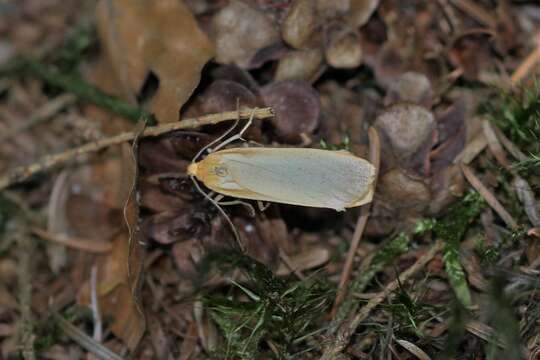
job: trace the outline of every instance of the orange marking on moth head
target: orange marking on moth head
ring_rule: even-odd
[[[208,187],[212,189],[219,188],[219,184],[221,184],[223,180],[223,176],[227,176],[227,170],[223,166],[221,162],[221,156],[217,153],[209,154],[206,158],[199,162],[195,163],[189,165],[187,171],[188,175],[192,175],[196,177]]]
[[[193,163],[189,165],[187,169],[187,174],[193,176],[197,177],[198,169],[198,164],[200,163]]]

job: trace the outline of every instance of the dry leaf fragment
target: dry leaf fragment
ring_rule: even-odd
[[[414,355],[417,359],[422,360],[431,360],[431,359],[423,350],[413,343],[406,340],[400,339],[396,339],[396,342],[408,351]]]
[[[315,246],[305,249],[300,253],[289,257],[290,264],[286,264],[283,262],[280,263],[279,267],[276,271],[277,276],[285,276],[289,275],[292,271],[302,271],[315,268],[323,265],[330,259],[331,253],[327,248],[319,246]]]
[[[436,215],[443,211],[451,204],[462,196],[465,188],[465,182],[459,166],[454,164],[446,167],[434,173],[430,183],[430,188],[433,197],[429,205],[429,212],[434,215]]]
[[[98,293],[102,315],[113,319],[111,326],[112,332],[126,343],[128,347],[132,350],[137,346],[145,330],[145,319],[135,298],[132,292],[132,286],[128,280],[128,248],[127,233],[122,232],[114,239],[112,251],[101,257],[98,261]],[[86,305],[90,302],[90,287],[88,281],[80,289],[78,295],[78,303]],[[132,253],[129,262],[140,262],[142,256],[137,253]],[[135,276],[137,272],[132,272],[132,276]]]
[[[213,44],[199,28],[193,16],[182,1],[172,0],[151,1],[101,0],[97,8],[98,28],[106,53],[123,88],[124,97],[134,102],[150,73],[158,77],[159,87],[147,106],[160,122],[178,121],[180,107],[189,97],[199,81],[201,69],[214,54]]]

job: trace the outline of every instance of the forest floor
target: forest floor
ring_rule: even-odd
[[[0,358],[5,359],[416,359],[540,359],[540,88],[535,76],[540,73],[540,5],[535,1],[455,0],[418,1],[376,0],[188,0],[140,1],[10,0],[0,2]],[[377,176],[358,185],[332,170],[334,163],[304,163],[293,151],[270,165],[259,159],[256,188],[270,201],[264,212],[249,195],[229,206],[216,206],[213,192],[186,174],[188,166],[228,139],[227,147],[316,148],[331,151],[346,151],[370,161]],[[350,199],[352,188],[374,193],[372,202],[344,210],[290,205],[313,189],[325,196]],[[308,169],[328,176],[323,181],[309,176]],[[253,118],[242,139],[232,138]],[[308,171],[292,176],[296,162]]]

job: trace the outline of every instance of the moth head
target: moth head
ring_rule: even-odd
[[[197,177],[198,169],[198,163],[192,163],[188,166],[187,171],[187,173],[188,175]]]

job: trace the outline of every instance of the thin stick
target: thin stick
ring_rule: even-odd
[[[112,244],[108,242],[100,242],[90,239],[75,238],[71,237],[66,237],[61,234],[55,234],[37,227],[31,227],[30,229],[32,233],[45,240],[51,241],[68,247],[83,251],[95,253],[105,253],[111,251],[112,247]]]
[[[516,69],[511,76],[511,84],[515,86],[517,85],[530,74],[533,70],[534,66],[540,62],[540,46],[537,46],[524,60]]]
[[[92,85],[78,75],[62,73],[57,68],[47,65],[36,59],[30,57],[18,56],[0,68],[0,77],[18,75],[20,71],[28,72],[41,79],[48,84],[75,95],[80,99],[110,110],[112,112],[134,122],[142,120],[149,125],[156,125],[156,120],[154,115],[143,109],[128,103],[115,96],[111,95]]]
[[[452,3],[461,10],[469,15],[474,19],[483,25],[491,28],[495,28],[496,24],[496,18],[492,15],[485,9],[481,6],[470,0],[453,0]]]
[[[91,288],[91,306],[94,323],[93,339],[98,342],[102,342],[102,324],[98,298],[97,289],[97,267],[95,264],[91,269],[91,282],[90,280]]]
[[[0,136],[0,142],[10,139],[18,133],[24,131],[45,121],[52,117],[64,108],[70,105],[76,101],[76,97],[72,94],[63,94],[48,102],[41,107],[30,116],[28,120],[9,129],[6,132]]]
[[[34,256],[33,243],[27,231],[22,231],[19,235],[17,252],[19,256],[18,272],[19,302],[19,307],[21,316],[20,343],[22,355],[25,360],[32,360],[36,359],[34,344],[35,340],[34,327],[34,322],[31,309],[32,299],[32,265],[33,261],[32,257]]]
[[[460,164],[463,173],[465,177],[468,181],[482,196],[490,206],[503,220],[510,228],[515,229],[518,225],[516,221],[507,211],[492,193],[486,188],[469,167],[463,164]]]
[[[354,257],[358,248],[359,243],[366,225],[369,216],[369,212],[371,204],[367,204],[361,207],[360,215],[357,221],[355,229],[347,256],[345,264],[342,271],[335,301],[331,312],[331,316],[334,317],[338,309],[346,294],[346,287],[351,275]],[[380,162],[380,140],[377,130],[373,127],[371,127],[368,134],[370,142],[369,159],[375,168],[375,183],[376,185]]]
[[[0,177],[0,191],[14,184],[22,182],[27,180],[34,175],[52,168],[58,165],[66,163],[80,155],[98,151],[114,145],[133,140],[137,136],[137,131],[125,132],[115,136],[88,143],[77,148],[71,149],[59,154],[47,155],[37,162],[27,166],[18,167],[9,172],[8,175]],[[248,118],[253,114],[254,118],[260,119],[272,117],[273,113],[272,108],[264,108],[260,109],[244,109],[239,111],[232,111],[208,115],[197,118],[186,119],[179,122],[169,123],[153,127],[147,128],[140,137],[155,137],[172,131],[197,128],[206,125],[216,124],[225,121],[234,120],[238,118],[238,114],[242,118]]]
[[[293,264],[290,258],[284,251],[280,246],[279,249],[279,255],[281,259],[287,268],[293,273],[301,280],[305,280],[306,276],[295,266]]]
[[[524,161],[528,159],[528,158],[511,140],[507,138],[503,132],[496,126],[495,126],[493,127],[492,127],[498,139],[506,149],[513,157],[519,161]]]
[[[326,348],[320,360],[331,360],[337,358],[338,354],[343,351],[349,342],[351,337],[355,332],[360,323],[367,318],[371,311],[384,301],[386,297],[387,297],[398,288],[400,283],[404,283],[406,281],[420,270],[425,267],[426,264],[432,260],[435,256],[443,247],[443,243],[441,240],[437,240],[435,244],[429,249],[429,251],[420,258],[397,278],[389,284],[387,285],[385,289],[367,303],[354,317],[349,323],[345,323],[338,331],[333,343]]]
[[[455,158],[453,161],[454,164],[465,163],[463,164],[468,164],[474,160],[487,146],[487,140],[484,135],[483,132],[479,132],[465,147]]]
[[[53,318],[59,329],[68,337],[78,344],[83,348],[96,356],[101,359],[117,360],[121,360],[124,358],[119,355],[115,353],[100,343],[96,342],[93,338],[89,336],[77,327],[66,320],[58,314],[52,314]]]
[[[489,120],[485,119],[482,122],[483,133],[487,141],[487,145],[490,151],[493,155],[499,164],[505,168],[505,169],[510,170],[510,163],[507,158],[504,150]]]

